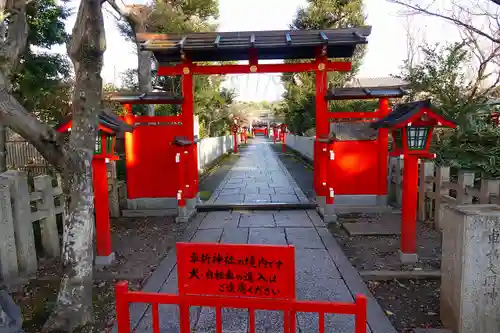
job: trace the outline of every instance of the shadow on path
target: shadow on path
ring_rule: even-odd
[[[285,155],[282,152],[282,146],[280,142],[276,144],[269,144],[277,156],[289,172],[308,199],[312,202],[315,202],[314,181],[313,168],[301,159],[304,159],[294,151],[287,147]]]

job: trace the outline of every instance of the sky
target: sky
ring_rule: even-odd
[[[397,73],[406,56],[406,37],[407,17],[401,14],[402,7],[391,3],[385,0],[365,0],[365,11],[367,15],[367,24],[372,26],[372,33],[368,39],[368,50],[359,73],[357,77],[384,77]],[[271,30],[286,30],[293,19],[297,9],[306,5],[306,0],[219,0],[220,16],[218,22],[220,31]],[[102,76],[105,83],[120,84],[120,74],[126,70],[137,66],[137,60],[134,50],[134,45],[123,38],[118,31],[115,18],[111,13],[111,9],[105,4],[105,24],[107,44],[107,49],[104,56],[104,65]],[[238,100],[272,101],[280,99],[283,89],[279,79],[279,74],[250,74],[229,77],[224,85],[235,89],[238,95]],[[411,26],[414,33],[431,42],[439,42],[450,38],[453,33],[447,25],[438,20],[418,16],[412,20]],[[75,20],[74,15],[67,20],[67,29],[70,33]],[[128,4],[143,4],[145,0],[123,0]],[[63,46],[52,49],[57,52],[66,52]],[[74,0],[70,3],[75,7],[80,1]]]

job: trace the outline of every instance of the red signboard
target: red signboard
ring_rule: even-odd
[[[252,297],[282,299],[295,299],[295,279],[294,246],[288,246],[248,245],[188,243],[177,243],[177,260],[178,286],[180,295],[212,295],[244,297]]]

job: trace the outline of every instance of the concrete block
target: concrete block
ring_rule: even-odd
[[[145,198],[127,199],[127,208],[131,210],[137,209],[138,210],[161,209],[177,208],[177,200],[174,196],[173,198]]]
[[[123,210],[122,212],[122,216],[125,217],[154,217],[173,216],[177,216],[179,210],[175,209],[160,209],[138,210],[134,210],[128,209],[130,210]]]
[[[191,218],[193,218],[196,214],[197,213],[196,208],[188,207],[187,203],[186,206],[182,207],[178,207],[178,213],[176,218],[176,222],[178,223],[182,223],[189,222]]]
[[[500,279],[500,205],[460,205],[455,207],[444,206],[443,215],[442,261],[441,265],[442,280],[447,282],[441,284],[441,319],[445,327],[449,328],[458,333],[487,333],[500,331],[500,295],[499,291]]]
[[[115,261],[115,254],[113,251],[110,255],[106,256],[96,256],[95,259],[95,265],[100,267],[112,265]]]
[[[404,253],[400,250],[398,250],[398,255],[401,263],[405,265],[409,265],[414,264],[418,262],[418,255],[415,253]]]

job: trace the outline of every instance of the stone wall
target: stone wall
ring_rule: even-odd
[[[224,136],[220,137],[215,137],[207,138],[203,139],[198,142],[198,169],[200,173],[204,172],[206,168],[210,166],[216,159],[225,154],[233,150],[234,144],[234,140],[233,136]]]
[[[0,274],[6,281],[16,278],[20,273],[29,274],[36,272],[38,267],[37,250],[34,245],[36,241],[42,246],[38,250],[38,257],[55,257],[60,256],[61,246],[60,228],[64,222],[64,198],[62,197],[61,178],[42,175],[33,177],[33,182],[29,182],[25,172],[17,170],[10,170],[0,174]],[[110,206],[110,216],[115,217],[120,215],[119,203],[125,193],[121,190],[126,188],[123,183],[117,182],[112,162],[109,166],[108,178]]]
[[[314,142],[315,138],[311,137],[299,136],[291,134],[286,135],[285,143],[287,146],[296,151],[306,158],[310,159],[312,162],[314,159]]]

